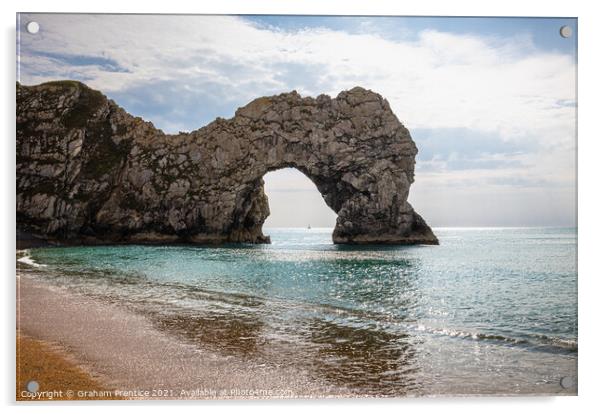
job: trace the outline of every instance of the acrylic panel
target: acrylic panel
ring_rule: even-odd
[[[497,395],[577,395],[577,308],[576,125],[577,18],[238,15],[139,15],[22,13],[17,15],[16,157],[17,294],[16,400],[195,399],[253,399]]]

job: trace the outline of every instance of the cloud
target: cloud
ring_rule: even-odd
[[[104,92],[133,114],[142,116],[167,132],[197,129],[218,116],[230,118],[236,109],[258,96],[275,94],[295,89],[303,95],[336,94],[359,84],[382,94],[400,119],[410,130],[420,150],[417,162],[417,181],[412,191],[420,197],[426,184],[445,190],[444,183],[478,181],[484,190],[501,185],[490,178],[525,177],[548,187],[574,185],[575,159],[576,61],[573,55],[537,48],[529,35],[501,36],[454,33],[431,29],[409,32],[408,27],[389,18],[380,26],[369,18],[338,18],[330,27],[324,18],[315,26],[300,23],[288,30],[236,16],[220,16],[35,14],[30,17],[40,23],[41,29],[37,35],[30,35],[20,28],[19,80],[28,85],[61,78],[79,79]],[[20,20],[25,23],[31,19],[24,13]]]
[[[521,177],[519,176],[514,176],[510,177],[492,177],[488,180],[491,184],[498,185],[513,187],[532,188],[543,188],[547,187],[551,183],[547,180],[543,179]]]
[[[83,66],[94,67],[106,72],[128,72],[128,70],[120,66],[119,63],[112,59],[100,56],[80,55],[75,55],[54,53],[39,51],[36,55],[40,57],[45,57],[56,62],[57,66],[73,66],[78,67]]]
[[[53,15],[35,15],[42,28],[39,35],[21,34],[22,63],[27,65],[20,74],[24,83],[59,77],[69,68],[68,62],[48,62],[47,56],[79,56],[111,62],[126,72],[117,74],[98,65],[80,66],[80,70],[94,86],[110,93],[126,89],[137,83],[151,85],[158,80],[173,80],[185,85],[197,86],[199,82],[210,80],[223,88],[224,95],[242,98],[288,90],[294,83],[301,92],[314,95],[325,92],[332,94],[359,84],[380,92],[387,98],[400,118],[413,128],[460,127],[498,130],[506,135],[540,126],[557,126],[574,115],[570,107],[557,106],[558,102],[574,100],[574,63],[569,55],[533,51],[532,43],[519,39],[502,39],[445,33],[432,30],[421,31],[416,40],[392,40],[371,32],[366,34],[318,28],[291,31],[269,30],[238,17],[218,16]],[[32,64],[42,60],[47,66],[46,74],[42,77]]]
[[[487,131],[481,131],[464,128],[417,128],[412,131],[412,135],[419,149],[417,157],[417,171],[438,171],[472,169],[494,169],[518,167],[525,166],[523,156],[537,149],[535,139],[511,140],[504,140],[498,133]]]
[[[205,79],[193,79],[184,84],[176,79],[158,79],[149,84],[138,82],[121,90],[110,93],[110,97],[129,111],[150,121],[167,132],[188,131],[192,129],[192,125],[199,127],[212,121],[219,116],[228,118],[234,115],[234,109],[245,104],[249,101],[226,94],[220,83],[209,78]]]

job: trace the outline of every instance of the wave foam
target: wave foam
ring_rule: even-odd
[[[17,261],[33,267],[38,267],[36,268],[45,267],[47,266],[44,264],[40,264],[35,262],[31,257],[28,250],[24,250],[26,251],[22,251],[23,256],[17,259]]]

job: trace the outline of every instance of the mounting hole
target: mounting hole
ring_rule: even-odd
[[[574,387],[575,383],[574,379],[571,377],[567,377],[569,376],[565,377],[562,377],[560,381],[560,384],[563,388],[568,389]]]
[[[39,387],[38,381],[32,380],[28,382],[26,386],[28,392],[29,391],[30,393],[34,393],[38,391]]]
[[[560,27],[560,35],[564,38],[568,38],[572,36],[572,28],[569,26],[565,26],[567,25]]]
[[[26,28],[27,32],[31,34],[35,34],[39,32],[40,27],[38,23],[34,21],[30,21],[32,22],[27,23]]]

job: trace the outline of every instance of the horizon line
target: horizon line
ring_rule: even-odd
[[[498,225],[492,226],[480,226],[474,225],[461,226],[456,225],[452,226],[430,226],[434,229],[502,229],[513,229],[536,228],[578,228],[578,225],[531,225],[509,226],[502,226]],[[264,226],[263,229],[307,229],[307,227],[301,226]],[[318,226],[315,226],[310,229],[334,229],[334,227]]]

